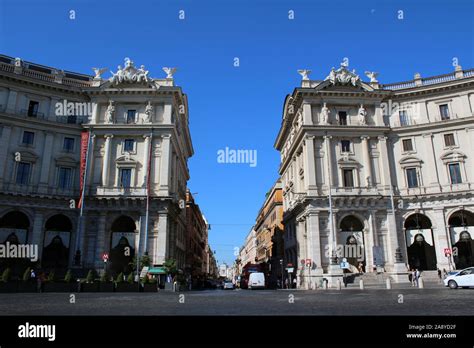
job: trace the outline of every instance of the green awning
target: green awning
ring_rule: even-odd
[[[167,274],[165,268],[161,267],[151,267],[150,269],[149,267],[148,273],[153,275],[160,274]]]

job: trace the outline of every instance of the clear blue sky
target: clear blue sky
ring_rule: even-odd
[[[163,77],[162,66],[179,67],[174,79],[188,95],[190,108],[190,125],[195,154],[190,161],[191,178],[189,186],[212,226],[209,237],[212,248],[217,251],[217,260],[230,263],[235,259],[232,248],[240,246],[253,223],[266,193],[278,176],[279,156],[273,146],[281,121],[283,98],[301,82],[296,69],[307,68],[313,70],[312,79],[321,79],[346,56],[350,59],[350,68],[361,74],[366,70],[379,71],[379,82],[384,83],[408,80],[418,71],[424,77],[453,71],[452,61],[455,56],[464,68],[474,68],[474,6],[471,0],[416,0],[328,1],[306,0],[196,1],[88,1],[0,0],[0,52],[42,64],[84,73],[92,73],[90,67],[108,67],[114,70],[127,57],[147,67],[152,77]],[[217,151],[226,147],[237,149],[254,149],[258,151],[257,166],[217,163]],[[76,20],[69,20],[69,10],[76,10]],[[294,10],[295,20],[288,20],[289,10]],[[178,18],[180,9],[185,11],[185,21]],[[234,57],[240,58],[240,67],[234,67]],[[404,20],[397,19],[399,9],[403,11]]]

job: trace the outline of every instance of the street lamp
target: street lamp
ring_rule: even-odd
[[[284,280],[283,267],[283,259],[280,259],[281,275],[281,289],[283,289]]]

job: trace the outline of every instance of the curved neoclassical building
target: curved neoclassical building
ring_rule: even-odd
[[[367,72],[368,83],[344,64],[338,69],[333,68],[325,80],[309,80],[309,71],[300,70],[303,82],[285,99],[282,124],[275,145],[281,156],[280,172],[283,187],[285,238],[285,255],[287,262],[300,265],[298,272],[300,286],[306,286],[324,275],[340,274],[340,262],[345,256],[351,273],[362,267],[367,273],[376,270],[388,272],[395,278],[409,267],[424,270],[463,268],[474,265],[474,121],[474,70],[464,70],[458,65],[453,73],[425,78],[417,74],[412,81],[384,85],[377,82],[377,73]]]
[[[110,80],[100,77],[105,69],[95,69],[95,76],[64,71],[6,56],[0,56],[0,244],[13,233],[21,243],[38,244],[42,266],[66,268],[76,263],[87,268],[103,268],[102,254],[108,252],[110,268],[117,272],[124,269],[139,248],[140,256],[147,250],[154,265],[161,265],[167,257],[176,259],[179,267],[183,267],[185,260],[185,211],[186,185],[189,175],[187,161],[193,151],[188,125],[188,112],[187,97],[173,81],[174,69],[164,68],[168,76],[160,79],[151,78],[143,66],[137,67],[127,58]],[[83,191],[80,182],[85,182]],[[123,251],[128,247],[126,256]]]

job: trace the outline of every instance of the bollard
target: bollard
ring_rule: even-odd
[[[363,290],[364,290],[364,284],[363,279],[360,279],[360,283],[359,281],[360,285],[360,289]]]
[[[337,283],[337,290],[341,290],[341,282],[338,278]]]
[[[391,289],[391,283],[390,278],[387,278],[386,281],[386,287],[387,289]]]
[[[418,286],[421,290],[422,289],[424,288],[424,284],[422,278],[420,278],[422,277],[418,278]]]

